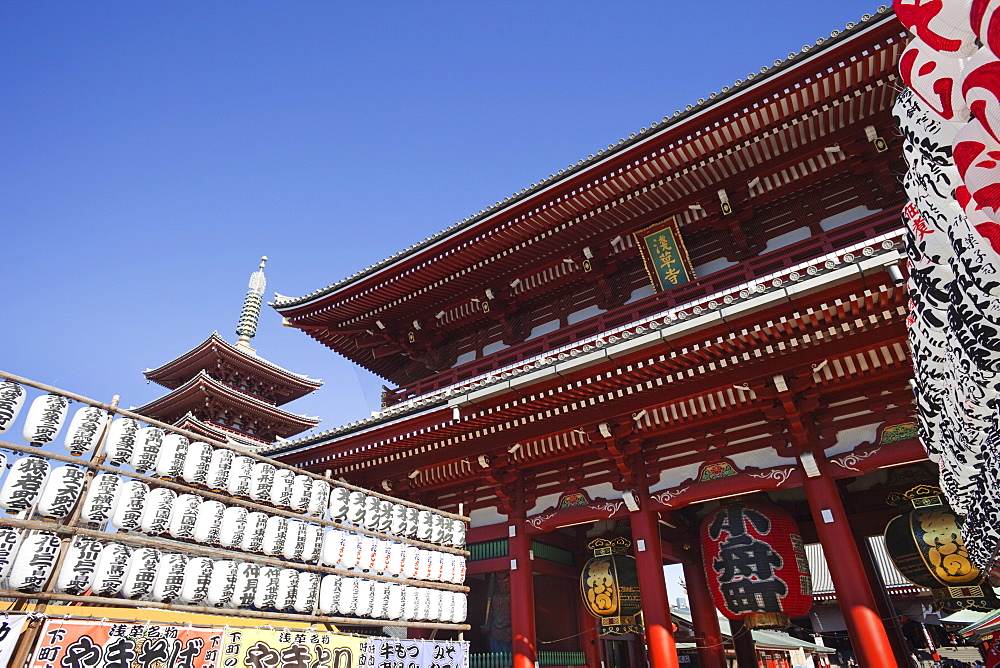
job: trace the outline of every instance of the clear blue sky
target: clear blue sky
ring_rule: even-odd
[[[792,1],[639,2],[547,1],[382,2],[378,1],[42,2],[0,2],[0,241],[5,287],[0,305],[0,368],[103,400],[120,393],[124,406],[141,405],[164,392],[140,375],[200,342],[215,329],[231,342],[248,277],[262,254],[268,255],[268,294],[302,295],[364,268],[759,68],[877,8],[860,0],[829,3]],[[288,408],[324,418],[321,429],[358,419],[376,407],[379,383],[299,332],[281,327],[278,314],[266,308],[255,344],[261,354],[280,366],[326,380],[326,387]]]

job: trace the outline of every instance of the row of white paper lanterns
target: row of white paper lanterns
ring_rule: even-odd
[[[206,500],[195,494],[179,494],[167,488],[152,489],[144,482],[103,472],[96,477],[89,490],[80,515],[80,520],[104,526],[109,520],[118,531],[136,531],[154,536],[167,535],[173,538],[311,563],[321,559],[326,565],[355,570],[366,570],[410,578],[460,583],[464,580],[465,560],[463,556],[334,529],[326,531],[319,525],[260,512],[251,512],[240,506],[227,506],[217,500]],[[26,457],[18,461],[12,472],[26,475],[11,476],[0,491],[0,506],[8,510],[14,501],[23,502],[25,497],[16,496],[28,481],[30,489],[41,489],[36,510],[41,515],[60,519],[66,516],[78,498],[84,475],[82,470],[70,465],[58,467],[45,477],[48,462],[41,457]]]
[[[428,510],[422,510],[337,485],[264,462],[198,441],[192,442],[179,434],[166,434],[157,427],[141,427],[135,419],[119,418],[112,423],[107,442],[108,461],[113,465],[127,463],[140,473],[152,472],[161,477],[207,488],[215,491],[318,517],[328,516],[331,520],[393,535],[464,548],[465,523]],[[48,394],[37,397],[32,403],[25,421],[24,439],[34,445],[43,445],[55,439],[68,411],[68,400],[60,395]],[[97,407],[83,407],[74,415],[64,443],[72,455],[82,456],[94,451],[109,415]],[[9,428],[23,405],[26,395],[25,390],[14,382],[0,383],[0,434]],[[21,492],[16,495],[15,508],[4,506],[5,496],[0,490],[0,508],[22,510],[30,506]],[[61,474],[72,477],[76,474],[64,469]],[[21,477],[15,470],[11,476]]]
[[[290,610],[303,614],[344,615],[382,619],[460,623],[466,620],[467,598],[465,593],[370,580],[366,578],[316,573],[253,563],[163,552],[149,547],[131,548],[123,544],[75,537],[55,583],[55,592],[79,595],[89,591],[94,595],[218,607]],[[9,588],[27,593],[38,593],[52,574],[60,548],[61,539],[53,533],[32,531],[21,541],[20,531],[4,527],[0,532],[0,580],[5,579]]]

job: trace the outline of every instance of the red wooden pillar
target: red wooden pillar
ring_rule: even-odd
[[[867,668],[894,668],[896,664],[891,645],[884,627],[858,551],[836,482],[826,469],[825,458],[820,450],[815,456],[821,475],[803,475],[803,485],[821,544],[824,551],[852,645],[861,665]]]
[[[509,555],[511,562],[510,581],[512,645],[512,668],[535,668],[537,657],[531,545],[531,539],[526,529],[523,483],[517,485],[516,499],[511,513],[508,534]]]
[[[657,513],[652,509],[647,487],[644,480],[636,491],[640,501],[640,510],[629,513],[637,572],[640,585],[640,591],[647,646],[647,657],[650,668],[679,668],[679,662],[673,635],[673,629],[667,597]]]
[[[692,550],[691,559],[683,562],[683,571],[695,634],[699,636],[698,647],[699,667],[704,668],[725,668],[725,650],[723,644],[723,638],[715,605],[710,592],[706,573],[698,550]]]
[[[598,666],[602,665],[600,646],[601,639],[598,630],[598,624],[599,620],[588,612],[578,599],[576,603],[577,615],[581,633],[580,638],[580,645],[584,655],[587,666]]]

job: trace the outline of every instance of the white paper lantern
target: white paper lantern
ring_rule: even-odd
[[[381,500],[377,497],[369,495],[364,498],[364,507],[363,524],[364,528],[371,530],[378,530],[381,517]]]
[[[327,507],[329,501],[330,491],[330,485],[327,481],[313,478],[307,511],[307,514],[316,517],[322,517]]]
[[[406,516],[406,526],[404,536],[408,538],[413,538],[416,536],[418,529],[418,520],[420,511],[416,508],[408,506]]]
[[[109,416],[105,411],[97,407],[87,406],[77,410],[70,422],[64,444],[68,452],[74,456],[82,456],[90,454],[97,446]]]
[[[2,381],[0,384],[0,434],[6,432],[12,425],[18,416],[26,400],[27,394],[23,387],[11,381]]]
[[[141,547],[132,551],[124,578],[121,594],[127,599],[137,599],[147,596],[151,591],[156,578],[157,569],[160,558],[160,552],[153,548]]]
[[[388,546],[388,557],[386,565],[386,572],[394,576],[401,576],[403,571],[403,561],[405,557],[405,545],[398,543],[390,543]]]
[[[84,469],[70,465],[55,467],[47,477],[36,507],[36,512],[45,517],[55,519],[63,519],[69,515],[81,494],[86,474]]]
[[[283,568],[279,570],[277,596],[275,600],[274,607],[279,611],[289,609],[293,607],[296,599],[299,580],[299,572],[293,569],[287,568]]]
[[[373,570],[377,555],[377,543],[378,539],[370,536],[363,536],[360,540],[360,553],[358,567],[363,570]]]
[[[156,578],[154,582],[150,599],[162,602],[172,601],[180,596],[184,581],[185,568],[188,560],[187,556],[177,553],[166,553],[161,555],[157,570]]]
[[[81,594],[91,587],[97,564],[103,545],[100,541],[76,535],[71,542],[65,559],[56,580],[55,592],[77,595]]]
[[[291,470],[279,468],[276,470],[269,494],[270,503],[274,506],[283,509],[290,508],[291,503],[293,482],[296,475]]]
[[[304,614],[312,614],[317,604],[320,584],[320,574],[312,572],[299,572],[298,583],[296,596],[293,605],[294,611]]]
[[[235,456],[232,451],[224,448],[214,448],[212,453],[205,485],[214,492],[224,492],[227,488],[227,483],[233,460]]]
[[[268,556],[274,556],[280,553],[284,543],[287,533],[287,522],[286,518],[279,516],[269,516],[265,527],[261,551]]]
[[[117,501],[117,496],[123,481],[121,477],[113,474],[105,473],[99,473],[91,484],[88,490],[80,516],[83,521],[101,524],[105,523],[110,519],[111,513]]]
[[[423,541],[429,541],[431,537],[432,527],[432,513],[428,510],[420,510],[418,513],[416,539]]]
[[[238,608],[248,608],[254,606],[254,599],[258,585],[261,568],[260,564],[247,562],[238,564],[236,572],[236,579],[233,597],[231,601],[232,606]]]
[[[95,596],[109,597],[116,596],[122,589],[131,551],[127,546],[117,543],[106,543],[103,548],[98,558],[92,585],[92,591]]]
[[[422,549],[418,550],[417,571],[416,578],[422,580],[430,580],[434,566],[434,553],[428,550]]]
[[[198,556],[189,559],[184,570],[184,581],[178,599],[185,603],[200,603],[207,597],[213,566],[212,560],[206,557]]]
[[[249,512],[246,508],[239,506],[232,506],[225,509],[223,513],[219,534],[218,542],[222,547],[240,549],[245,533]]]
[[[365,502],[367,495],[361,491],[351,491],[348,497],[348,508],[346,522],[357,527],[361,527],[364,525],[365,513]]]
[[[420,549],[413,545],[405,545],[405,555],[403,559],[402,569],[402,573],[405,578],[412,579],[416,579],[419,566]]]
[[[306,530],[305,543],[306,547],[301,559],[306,563],[313,564],[317,563],[320,558],[323,547],[323,532],[322,527],[312,524],[306,524]]]
[[[357,578],[357,583],[354,614],[358,616],[370,616],[372,607],[373,591],[373,581],[366,578]]]
[[[114,527],[120,531],[139,531],[145,497],[150,491],[149,485],[139,480],[128,479],[123,484],[117,496],[115,507],[112,513],[111,522]]]
[[[446,557],[451,556],[441,552],[433,551],[431,553],[431,567],[428,579],[435,581],[444,581],[444,572]]]
[[[443,563],[440,576],[438,580],[442,582],[452,582],[455,576],[456,563],[455,558],[456,555],[444,553],[439,553]]]
[[[388,564],[390,557],[390,549],[392,545],[390,541],[380,539],[376,539],[375,552],[375,556],[372,568],[373,572],[384,573],[388,572]]]
[[[452,615],[450,621],[453,623],[465,623],[467,616],[467,609],[468,601],[467,594],[463,592],[452,592],[453,602],[453,606]]]
[[[209,586],[205,599],[205,604],[216,607],[227,605],[232,599],[236,591],[237,571],[237,562],[230,560],[220,560],[213,563]]]
[[[332,567],[337,567],[341,564],[341,560],[346,546],[346,534],[343,530],[333,529],[327,531],[323,538],[323,547],[321,556],[321,560],[324,565]]]
[[[3,486],[0,490],[0,507],[12,514],[32,507],[38,497],[50,470],[50,464],[45,458],[34,456],[26,456],[19,459],[14,463],[5,480]]]
[[[144,427],[139,430],[136,437],[136,444],[130,459],[130,463],[133,469],[140,473],[146,473],[154,468],[163,440],[164,434],[163,430],[155,427]]]
[[[113,466],[117,466],[130,460],[136,445],[136,441],[140,427],[139,422],[131,418],[118,418],[113,421],[110,427],[105,450],[107,454],[108,463]]]
[[[181,477],[185,482],[195,485],[205,485],[206,483],[213,453],[212,447],[208,444],[201,441],[194,441],[189,444],[182,469]]]
[[[248,492],[250,498],[256,502],[270,501],[270,491],[274,480],[276,469],[272,464],[265,462],[255,462],[251,468],[251,473],[250,486]]]
[[[395,502],[392,506],[389,531],[392,535],[399,536],[403,536],[406,526],[406,506]]]
[[[454,599],[451,591],[437,591],[440,599],[440,610],[439,608],[437,619],[442,622],[448,622],[451,618],[454,612]]]
[[[386,499],[380,499],[379,506],[379,518],[376,530],[382,533],[389,533],[391,527],[393,502]]]
[[[372,587],[372,600],[370,616],[375,619],[383,619],[387,618],[387,609],[390,583],[379,581],[374,581]]]
[[[431,530],[429,540],[434,543],[441,544],[443,539],[443,523],[447,521],[444,517],[437,513],[431,513]]]
[[[342,615],[354,615],[357,596],[359,578],[349,577],[343,576],[340,581],[340,585],[337,594],[337,611]]]
[[[287,520],[285,541],[281,547],[281,553],[284,558],[291,561],[300,561],[304,553],[306,546],[306,526],[304,522],[297,520]]]
[[[456,584],[463,584],[465,580],[467,566],[465,557],[461,555],[454,555],[455,559],[455,563],[454,576],[452,582]]]
[[[385,617],[387,619],[400,619],[403,614],[403,599],[405,587],[397,583],[390,583],[389,586]]]
[[[417,607],[415,619],[427,621],[430,620],[429,612],[430,612],[432,590],[425,587],[417,587]]]
[[[182,540],[192,539],[198,516],[198,508],[202,502],[201,497],[193,494],[180,494],[174,502],[169,522],[169,533],[174,538]]]
[[[22,541],[14,560],[8,571],[8,588],[24,592],[36,592],[41,591],[51,574],[53,567],[58,555],[61,542],[58,536],[52,533],[37,531],[29,531]]]
[[[426,619],[430,621],[437,621],[440,619],[442,607],[442,593],[440,590],[430,589],[427,594],[427,606]]]
[[[46,394],[35,398],[31,404],[25,418],[23,430],[23,437],[26,442],[35,447],[41,447],[55,440],[65,421],[68,411],[69,399],[56,394]]]
[[[328,574],[323,576],[320,587],[319,598],[319,610],[322,615],[330,616],[336,614],[339,595],[339,591],[342,577],[335,574]]]
[[[196,523],[193,532],[193,537],[196,542],[204,544],[217,544],[225,507],[221,502],[214,500],[205,500],[198,507]]]
[[[14,560],[22,539],[22,532],[16,529],[9,527],[0,526],[0,582],[2,582],[7,576]]]
[[[234,455],[227,478],[226,489],[230,495],[242,497],[250,497],[251,476],[254,460],[249,457],[242,455]]]
[[[454,518],[452,521],[453,532],[451,545],[457,548],[464,548],[465,544],[465,539],[467,528],[466,522]]]
[[[418,608],[419,588],[414,586],[405,586],[404,589],[403,613],[400,618],[402,620],[415,620],[419,619],[418,614]]]
[[[173,505],[177,498],[177,493],[167,488],[154,488],[146,496],[143,504],[143,508],[139,523],[139,529],[142,533],[153,536],[158,536],[167,532]]]
[[[441,529],[440,540],[436,542],[442,545],[449,546],[453,543],[453,524],[452,519],[441,516]]]
[[[179,434],[170,433],[164,436],[157,457],[154,467],[155,474],[160,477],[171,480],[181,477],[190,443],[189,439]]]
[[[348,489],[338,485],[334,485],[331,490],[329,500],[329,516],[332,521],[342,523],[346,521],[348,513],[348,501],[350,493]]]
[[[362,558],[361,547],[362,537],[357,534],[349,533],[345,532],[344,541],[344,548],[340,559],[340,563],[343,568],[350,569],[358,568]]]
[[[271,566],[262,566],[259,574],[257,588],[254,598],[254,607],[262,610],[274,607],[278,595],[279,577],[279,569]]]
[[[245,552],[257,553],[261,551],[268,517],[268,515],[262,512],[252,512],[247,515],[246,526],[242,540],[239,548]]]
[[[308,508],[311,494],[312,484],[312,478],[304,474],[298,474],[293,477],[292,486],[292,492],[289,506],[292,511],[299,512],[306,512]]]

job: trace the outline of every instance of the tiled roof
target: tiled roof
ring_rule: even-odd
[[[744,91],[752,85],[768,79],[783,70],[800,62],[808,55],[822,51],[861,32],[871,26],[892,16],[891,7],[879,6],[875,15],[864,14],[858,23],[848,23],[843,31],[834,30],[828,38],[818,38],[814,45],[804,45],[798,53],[789,53],[786,59],[775,60],[773,65],[760,67],[759,72],[750,72],[745,80],[737,79],[732,86],[723,86],[720,92],[713,92],[669,116],[664,116],[661,121],[655,121],[613,144],[607,146],[544,178],[467,217],[443,230],[333,284],[296,298],[275,293],[274,300],[269,305],[276,308],[296,306],[331,293],[377,272],[454,234],[477,224],[503,210],[611,157],[652,136],[685,121],[689,117]]]

